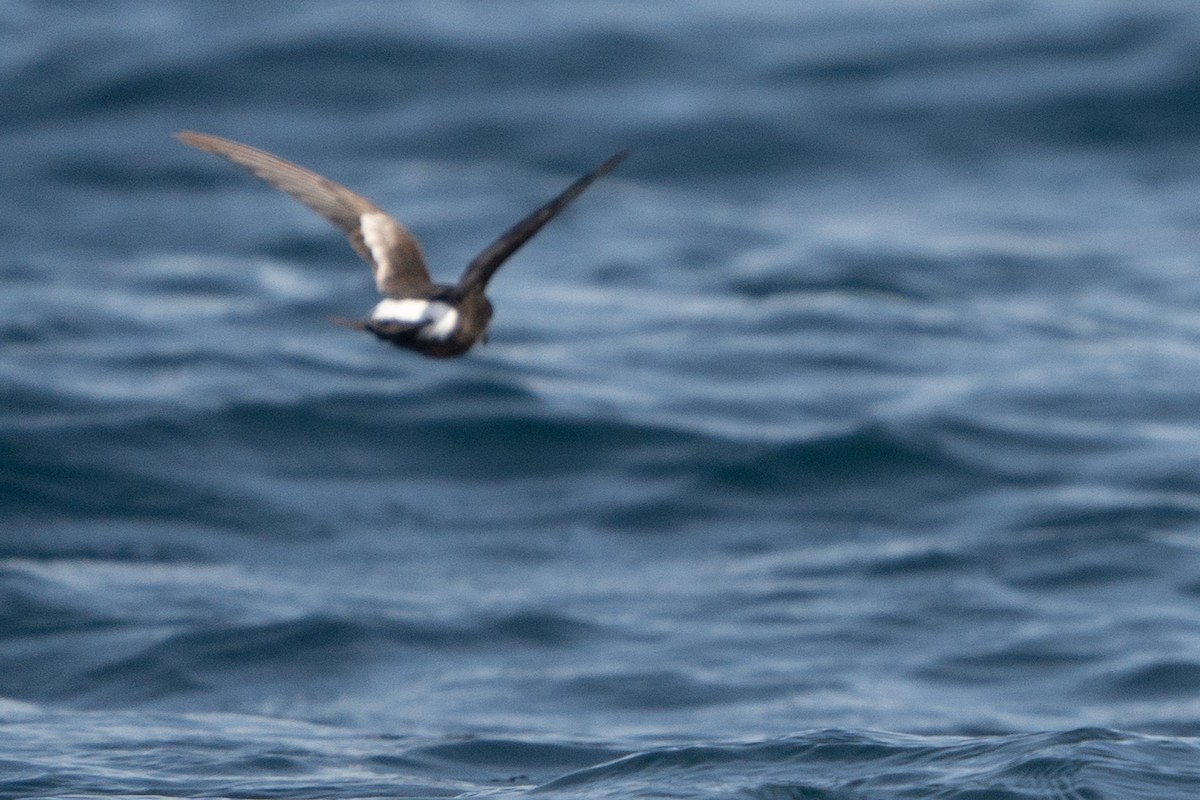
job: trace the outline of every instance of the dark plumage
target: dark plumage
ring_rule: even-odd
[[[432,357],[454,357],[464,353],[485,336],[493,307],[483,292],[499,266],[598,178],[613,170],[628,154],[619,152],[506,231],[469,263],[455,285],[433,283],[427,270],[421,248],[410,233],[370,201],[340,185],[302,167],[252,147],[213,135],[184,131],[175,135],[187,145],[224,157],[317,212],[344,232],[351,246],[372,267],[376,288],[387,298],[378,303],[368,320],[338,320],[349,327],[371,332],[378,338]]]

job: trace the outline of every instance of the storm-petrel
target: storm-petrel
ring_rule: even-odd
[[[614,169],[628,154],[620,152],[569,186],[560,194],[510,228],[470,262],[456,285],[436,284],[430,278],[420,246],[412,235],[373,203],[350,190],[311,171],[253,147],[208,134],[185,131],[175,134],[185,144],[226,158],[317,212],[344,232],[354,250],[372,266],[377,291],[386,296],[365,320],[337,320],[350,327],[371,332],[378,338],[432,357],[446,358],[462,355],[485,336],[493,308],[484,293],[487,283],[503,262],[596,180]]]

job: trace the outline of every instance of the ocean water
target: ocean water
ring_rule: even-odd
[[[1189,798],[1200,792],[1200,10],[1186,0],[957,2],[578,2],[574,0],[248,3],[129,0],[54,4],[15,0],[0,7],[0,797],[990,798]],[[500,231],[615,150],[632,155],[508,262],[488,291],[497,308],[488,343],[455,362],[430,361],[328,323],[366,313],[376,300],[368,271],[335,230],[295,202],[170,136],[182,128],[214,132],[277,152],[368,195],[418,234],[436,277],[448,281]]]

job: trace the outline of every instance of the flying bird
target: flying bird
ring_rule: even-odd
[[[462,355],[486,335],[494,307],[483,293],[490,279],[507,259],[595,181],[614,169],[627,156],[627,150],[617,153],[502,234],[470,262],[455,285],[432,282],[420,246],[411,233],[367,199],[318,174],[259,149],[211,134],[183,131],[175,134],[183,143],[227,159],[312,209],[345,233],[352,248],[372,267],[376,288],[386,297],[375,306],[367,320],[335,320],[351,328],[370,332],[383,341],[438,359]]]

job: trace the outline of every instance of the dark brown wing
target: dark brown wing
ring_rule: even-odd
[[[577,180],[556,197],[514,225],[472,260],[465,270],[454,290],[455,295],[462,297],[473,291],[482,291],[491,277],[502,264],[508,258],[595,181],[611,171],[627,157],[629,151],[622,151],[613,156],[591,172]]]
[[[377,288],[383,294],[394,297],[414,296],[427,289],[431,282],[420,247],[411,234],[371,202],[348,189],[311,171],[261,150],[213,135],[184,131],[175,134],[182,142],[198,149],[224,157],[307,206],[342,230],[357,253],[372,267]]]

